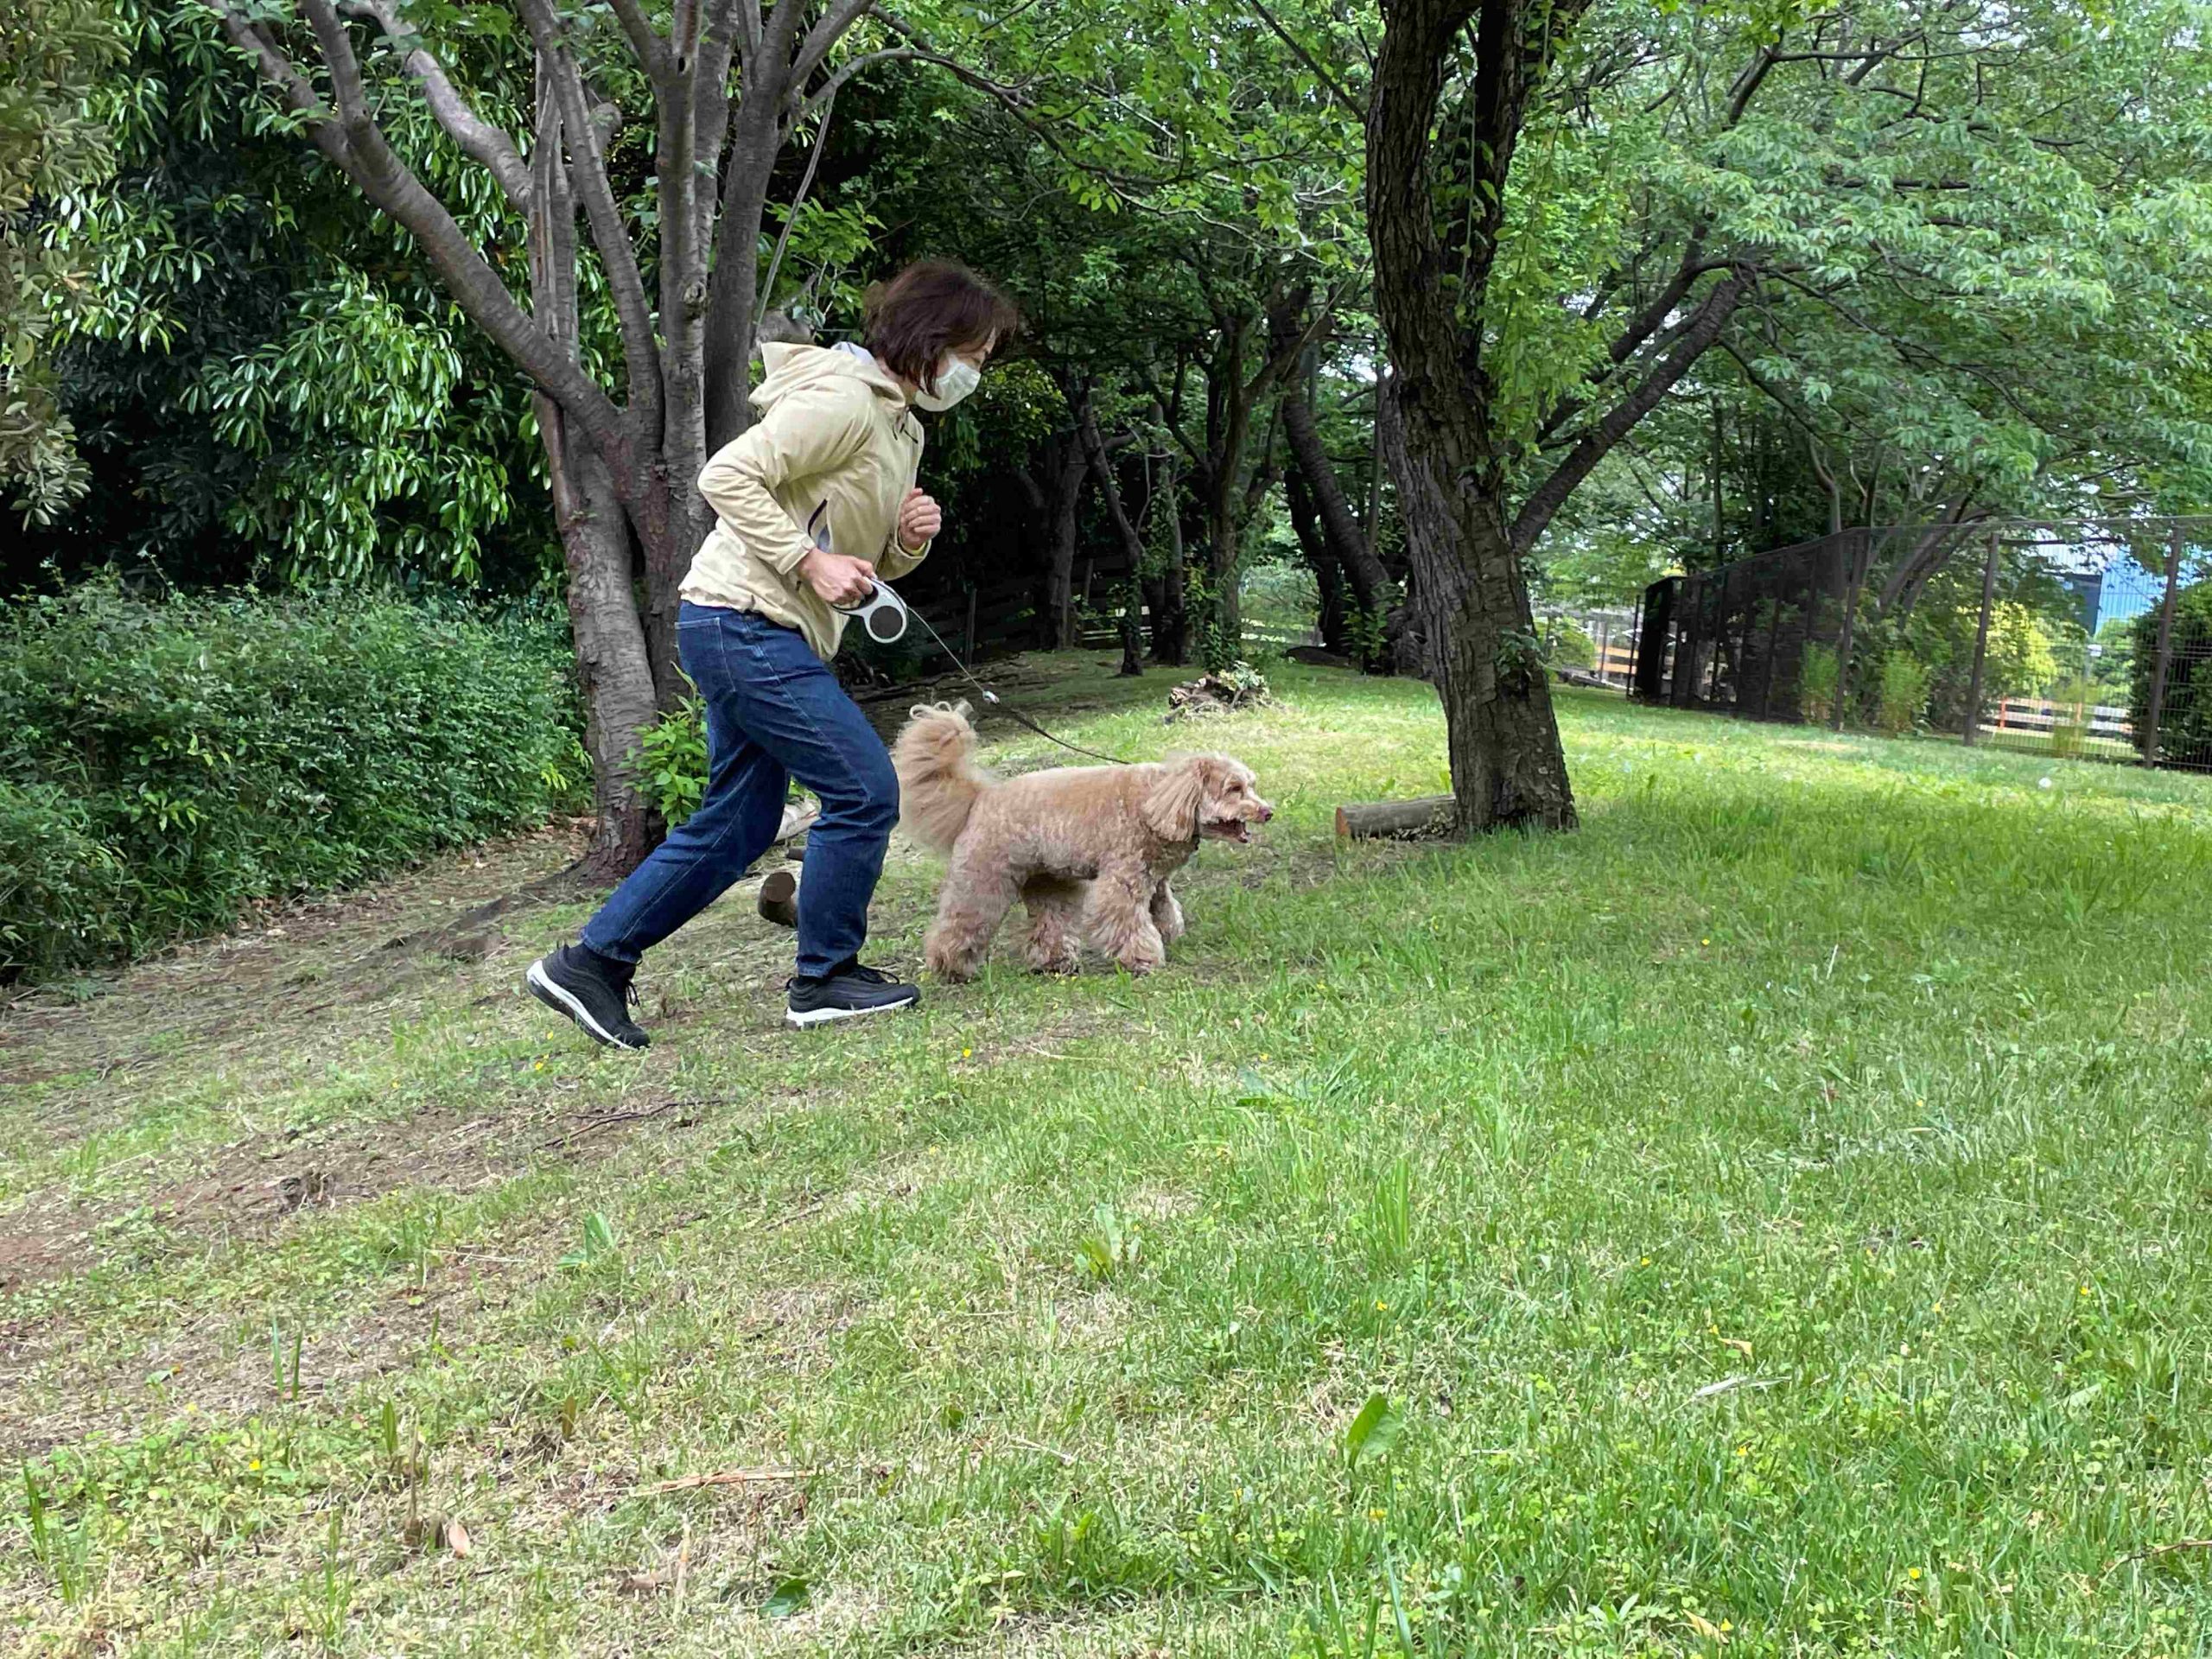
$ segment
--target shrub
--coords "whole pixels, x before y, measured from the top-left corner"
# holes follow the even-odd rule
[[[709,755],[702,702],[695,696],[659,717],[647,729],[639,746],[641,791],[671,829],[683,823],[702,802],[709,770]],[[798,802],[807,798],[795,780],[787,786],[786,801]]]
[[[709,771],[708,747],[701,702],[694,696],[659,716],[645,733],[639,749],[640,791],[671,829],[678,826],[696,810],[702,800]]]
[[[2177,598],[2171,643],[2171,658],[2161,709],[2158,764],[2212,768],[2212,581],[2201,581],[2183,590]],[[2156,666],[2160,607],[2156,607],[2133,620],[2133,649],[2129,685],[2130,717],[2139,750],[2147,747],[2150,696]]]
[[[0,978],[89,963],[229,924],[248,901],[356,883],[442,846],[477,840],[573,801],[582,778],[564,639],[543,617],[488,618],[454,606],[427,607],[359,595],[272,599],[241,594],[148,603],[100,582],[62,595],[19,601],[0,625],[0,777],[8,848],[0,862]],[[27,835],[69,849],[81,869],[63,879],[54,853],[25,842]]]
[[[1597,654],[1595,642],[1586,630],[1573,620],[1561,617],[1553,619],[1546,626],[1547,654],[1551,667],[1589,670],[1594,666]]]
[[[0,779],[0,978],[19,973],[45,975],[121,949],[129,934],[130,880],[120,857],[92,836],[87,804],[50,785],[18,785]]]
[[[2097,688],[2093,681],[2086,677],[2076,677],[2056,685],[2050,695],[2054,707],[2050,747],[2053,754],[2061,758],[2079,758],[2085,751],[2097,701]]]
[[[1886,734],[1898,735],[1913,728],[1925,709],[1934,671],[1904,651],[1891,651],[1883,658],[1877,727]]]
[[[1816,724],[1826,724],[1834,717],[1839,676],[1839,656],[1834,647],[1821,644],[1808,644],[1803,652],[1800,677],[1804,718]]]

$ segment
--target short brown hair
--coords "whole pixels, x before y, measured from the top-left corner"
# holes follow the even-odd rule
[[[1020,326],[1020,312],[1003,293],[989,282],[957,262],[931,259],[911,264],[889,280],[874,284],[866,295],[863,332],[867,348],[886,369],[927,391],[935,392],[934,377],[947,351],[994,345],[1014,333]]]

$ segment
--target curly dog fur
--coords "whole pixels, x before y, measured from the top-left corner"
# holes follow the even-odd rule
[[[947,981],[972,978],[1008,909],[1019,898],[1031,918],[1026,956],[1033,969],[1052,973],[1076,972],[1086,943],[1135,974],[1146,974],[1164,963],[1166,946],[1184,932],[1184,918],[1168,880],[1206,838],[1248,842],[1251,826],[1274,816],[1247,766],[1224,755],[1203,754],[1141,766],[1060,768],[1001,781],[975,764],[976,736],[965,704],[918,705],[893,747],[906,830],[931,849],[950,854],[950,867],[925,950],[928,967]]]

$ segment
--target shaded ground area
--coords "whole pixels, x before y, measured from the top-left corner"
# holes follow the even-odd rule
[[[790,938],[760,924],[742,886],[651,962],[648,1055],[602,1054],[516,992],[522,965],[586,914],[583,899],[520,904],[457,936],[453,919],[563,867],[576,842],[559,826],[145,963],[87,999],[34,996],[0,1014],[0,1443],[28,1471],[0,1516],[0,1643],[23,1652],[1209,1654],[2183,1650],[2212,1615],[2208,1375],[2212,790],[2196,781],[1656,714],[1572,694],[1564,707],[1586,830],[1447,849],[1334,845],[1337,802],[1440,788],[1440,726],[1426,689],[1288,668],[1275,707],[1166,728],[1166,675],[1116,681],[1109,659],[1071,656],[994,671],[995,685],[1076,741],[1135,755],[1201,743],[1244,756],[1284,811],[1259,848],[1207,850],[1185,885],[1192,932],[1155,979],[1032,980],[1008,939],[986,977],[894,1022],[796,1037],[777,1022]],[[883,954],[912,961],[936,874],[898,853],[876,915]],[[1050,745],[999,722],[1000,765],[1053,764]]]

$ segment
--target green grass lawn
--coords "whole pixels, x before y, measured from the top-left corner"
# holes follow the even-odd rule
[[[511,912],[490,955],[461,962],[386,943],[561,863],[562,836],[528,838],[142,968],[92,1001],[31,1000],[0,1027],[0,1450],[23,1463],[0,1508],[0,1641],[23,1653],[1303,1655],[2206,1653],[2212,1624],[2212,781],[1658,713],[1574,693],[1562,702],[1583,830],[1439,849],[1332,844],[1335,804],[1440,788],[1441,721],[1425,687],[1284,669],[1281,706],[1207,728],[1255,767],[1282,811],[1257,849],[1207,849],[1183,887],[1192,930],[1161,976],[1034,982],[1007,939],[986,978],[872,1027],[793,1036],[777,1026],[784,951],[740,888],[648,964],[649,1055],[601,1054],[514,991],[524,963],[584,915],[582,906]],[[1150,753],[1192,738],[1159,723],[1165,676],[1118,685],[1084,657],[1038,708],[1084,742]],[[914,960],[935,873],[896,855],[878,911],[884,955]]]

